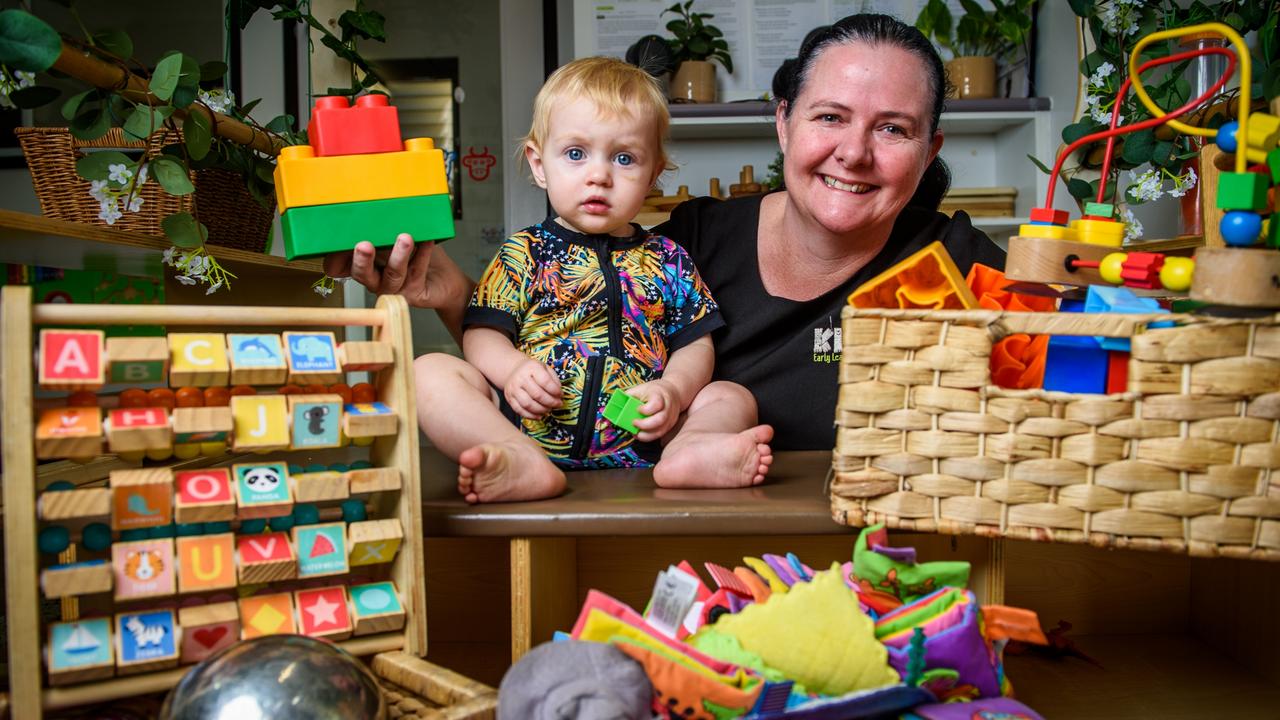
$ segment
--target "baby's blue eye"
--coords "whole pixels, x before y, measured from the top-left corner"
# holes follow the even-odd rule
[[[565,152],[569,160],[577,161],[585,158],[585,153],[579,148],[571,148]]]
[[[634,157],[627,153],[621,153],[616,156],[616,162],[623,166],[628,166],[634,163],[635,161]]]

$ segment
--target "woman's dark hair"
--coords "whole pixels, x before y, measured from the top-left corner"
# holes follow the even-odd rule
[[[819,56],[830,46],[857,43],[898,47],[916,56],[924,66],[929,80],[928,87],[931,97],[930,137],[936,132],[944,108],[947,86],[942,60],[928,39],[916,28],[887,15],[867,13],[848,16],[831,25],[820,26],[809,32],[802,42],[798,57],[784,61],[775,74],[772,83],[772,92],[776,99],[786,103],[785,113],[789,116],[795,101],[806,83]],[[908,204],[936,209],[950,186],[950,171],[940,157],[936,157],[924,173],[916,192]]]

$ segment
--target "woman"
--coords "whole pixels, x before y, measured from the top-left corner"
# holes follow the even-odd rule
[[[1004,254],[960,212],[950,219],[935,210],[950,180],[937,155],[944,141],[938,126],[946,86],[941,61],[931,44],[914,28],[884,15],[854,15],[808,34],[796,59],[785,64],[775,79],[776,119],[786,190],[766,195],[719,202],[705,197],[683,204],[656,230],[686,247],[721,307],[727,327],[715,333],[716,378],[741,384],[756,396],[761,422],[774,426],[774,450],[830,449],[834,444],[835,389],[840,353],[840,313],[851,291],[934,240],[941,240],[963,273],[975,262],[1003,268]],[[417,249],[402,235],[379,273],[372,246],[363,242],[352,255],[328,257],[326,269],[334,277],[349,274],[375,292],[403,292],[412,305],[436,308],[445,324],[455,331],[473,285],[443,253],[427,243]],[[735,390],[730,383],[711,383],[689,409],[689,422],[694,424],[702,411]]]

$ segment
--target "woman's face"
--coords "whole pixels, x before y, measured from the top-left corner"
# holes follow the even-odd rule
[[[899,213],[913,195],[923,173],[942,145],[942,134],[930,132],[931,102],[928,75],[924,64],[913,54],[894,46],[856,43],[831,46],[821,53],[788,116],[780,106],[776,116],[778,135],[784,155],[784,174],[790,205],[834,235],[861,233],[888,234]]]

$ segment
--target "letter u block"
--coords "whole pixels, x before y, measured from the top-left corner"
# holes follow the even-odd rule
[[[180,593],[190,593],[232,588],[236,586],[236,572],[234,538],[232,532],[214,535],[181,537],[176,540],[177,550],[178,589]]]

